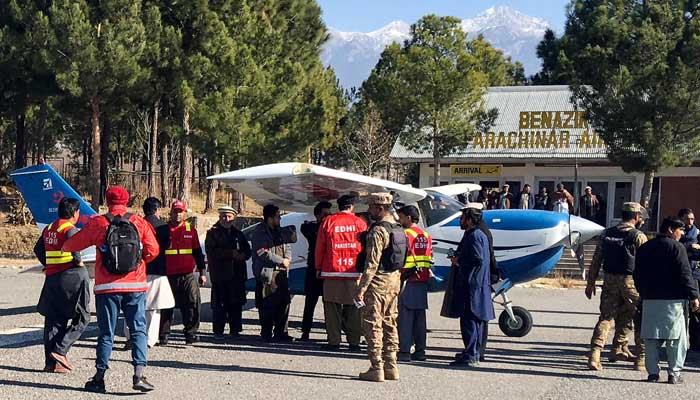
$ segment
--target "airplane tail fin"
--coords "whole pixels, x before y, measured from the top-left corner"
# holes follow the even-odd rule
[[[57,219],[58,204],[63,197],[72,197],[80,200],[80,218],[75,227],[81,228],[89,219],[93,215],[97,214],[79,194],[48,164],[43,163],[14,171],[11,175],[23,196],[38,226],[47,225]]]

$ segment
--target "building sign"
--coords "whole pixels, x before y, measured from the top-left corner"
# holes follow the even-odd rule
[[[502,170],[502,165],[481,165],[459,164],[450,165],[451,177],[500,177]]]
[[[599,148],[605,148],[605,144],[595,131],[589,127],[588,123],[584,117],[584,112],[566,111],[521,111],[519,117],[518,130],[480,133],[476,133],[471,145],[475,149],[555,149],[578,148],[582,149]]]

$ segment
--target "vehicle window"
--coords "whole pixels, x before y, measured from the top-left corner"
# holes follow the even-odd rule
[[[435,192],[429,191],[427,196],[418,202],[418,205],[425,219],[426,226],[431,226],[440,222],[452,216],[460,211],[463,205],[453,198],[452,197]]]

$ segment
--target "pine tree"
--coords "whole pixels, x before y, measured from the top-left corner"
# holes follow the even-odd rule
[[[700,2],[688,0],[681,1],[671,0],[644,1],[626,0],[576,0],[571,3],[559,61],[564,71],[572,77],[573,98],[578,106],[586,112],[586,117],[596,128],[608,147],[608,158],[628,172],[639,171],[645,174],[644,184],[640,198],[644,206],[649,204],[654,176],[659,169],[692,163],[700,147],[700,34]]]

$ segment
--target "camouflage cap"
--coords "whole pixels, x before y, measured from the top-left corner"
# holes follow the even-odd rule
[[[622,206],[622,211],[625,212],[633,212],[640,213],[642,217],[642,218],[647,219],[649,218],[648,211],[637,202],[625,202]]]
[[[477,202],[469,202],[462,208],[460,209],[463,211],[469,209],[483,210],[484,206],[483,203]]]
[[[367,205],[391,205],[393,201],[393,197],[390,193],[382,192],[377,193],[371,193],[367,200]]]

